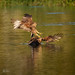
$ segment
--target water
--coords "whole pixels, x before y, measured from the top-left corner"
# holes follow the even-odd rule
[[[32,7],[22,6],[13,6],[15,7],[10,7],[0,8],[0,75],[75,75],[75,11],[75,7],[65,7],[67,8],[61,7],[46,7],[36,6]],[[46,44],[45,42],[42,42],[42,44],[36,48],[33,48],[29,46],[27,42],[30,40],[30,33],[26,32],[23,30],[13,30],[13,24],[10,23],[10,19],[12,18],[21,20],[24,13],[28,13],[33,15],[33,20],[38,23],[37,28],[37,30],[44,34],[40,35],[43,37],[50,35],[52,35],[58,33],[63,33],[64,37],[58,42]]]

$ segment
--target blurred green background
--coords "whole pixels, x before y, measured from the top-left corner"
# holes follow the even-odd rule
[[[6,6],[10,5],[11,6],[16,5],[20,5],[33,6],[31,5],[36,6],[40,6],[38,5],[43,6],[75,6],[75,0],[0,0],[0,6]]]

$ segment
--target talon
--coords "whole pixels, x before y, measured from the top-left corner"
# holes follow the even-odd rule
[[[41,35],[43,33],[37,33]]]
[[[43,33],[38,33],[41,34]]]
[[[40,38],[39,34],[38,37]]]

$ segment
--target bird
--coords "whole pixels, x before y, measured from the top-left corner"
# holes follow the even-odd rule
[[[40,38],[40,34],[42,34],[36,29],[37,23],[35,22],[33,22],[32,17],[32,15],[26,14],[25,13],[21,21],[19,20],[17,20],[13,21],[12,19],[14,25],[14,29],[22,29],[26,31],[31,32],[31,39],[34,35]]]

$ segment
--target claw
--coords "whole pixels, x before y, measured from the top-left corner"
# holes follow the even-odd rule
[[[41,35],[43,33],[38,33]]]
[[[41,35],[43,33],[38,32],[40,33],[36,33],[39,34]]]
[[[39,34],[38,37],[40,38]]]

